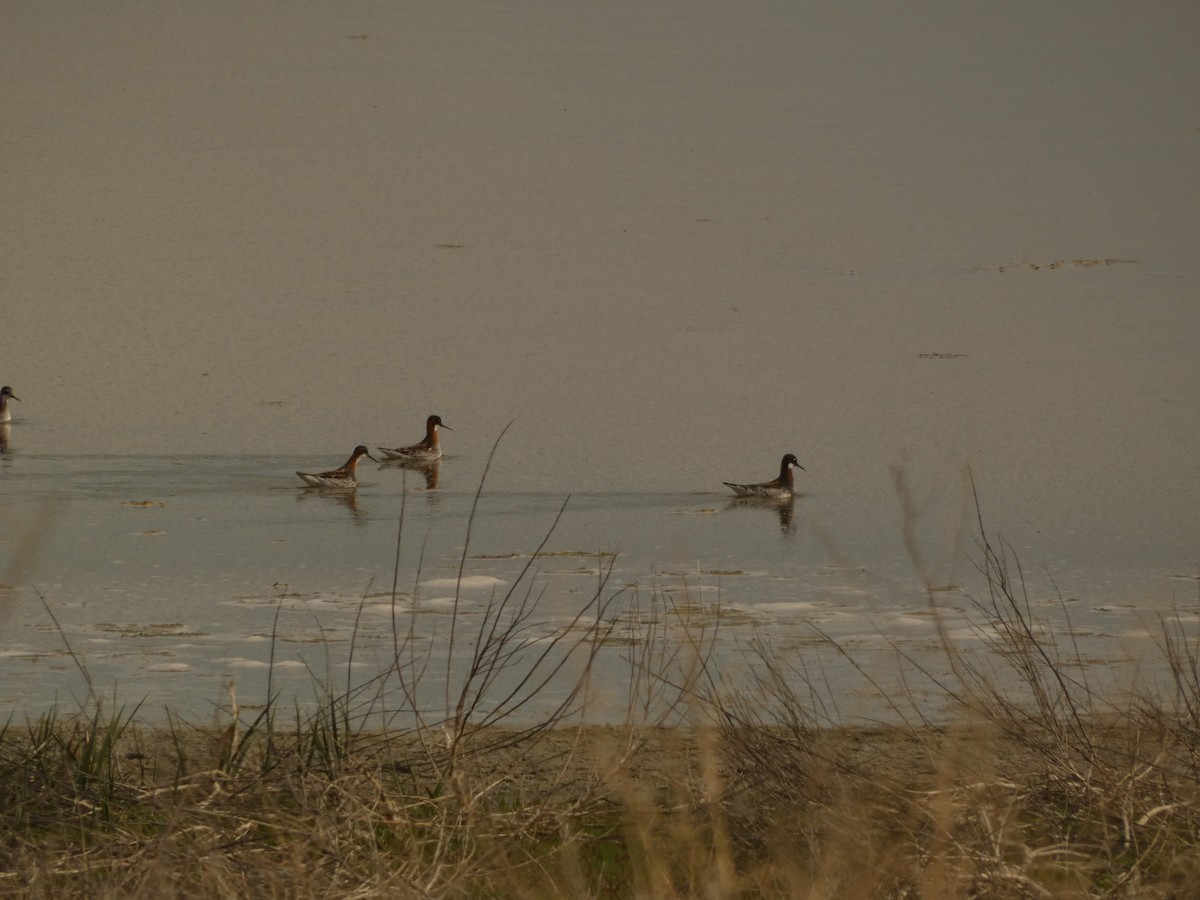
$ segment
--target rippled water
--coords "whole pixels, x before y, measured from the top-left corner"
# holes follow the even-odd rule
[[[968,562],[974,533],[969,515],[948,528],[943,517],[917,541],[933,558],[934,594],[905,550],[900,513],[872,530],[858,518],[842,524],[826,493],[802,494],[790,505],[746,503],[717,492],[572,494],[483,491],[471,521],[481,462],[449,456],[438,469],[440,487],[430,492],[421,473],[366,463],[355,492],[311,490],[288,476],[302,458],[75,458],[23,456],[7,461],[5,507],[10,566],[20,566],[22,581],[5,591],[4,702],[24,712],[78,703],[87,693],[73,653],[102,694],[199,715],[222,702],[231,683],[244,707],[262,703],[269,689],[306,704],[324,689],[340,690],[387,670],[399,644],[427,667],[422,697],[431,712],[443,705],[452,609],[459,615],[452,683],[461,677],[485,611],[515,587],[515,601],[536,597],[530,635],[543,640],[581,614],[575,633],[595,617],[598,597],[612,632],[598,664],[595,716],[623,715],[632,646],[715,644],[719,671],[745,686],[749,650],[764,642],[790,664],[816,665],[850,712],[871,714],[874,695],[827,641],[839,643],[883,685],[898,685],[902,652],[939,672],[945,668],[929,598],[944,612],[953,638],[964,647],[977,646],[986,621],[963,593],[985,599],[984,583]],[[1173,598],[1189,593],[1187,574],[1099,558],[1091,545],[1071,549],[1078,572],[1057,583],[1068,592],[1061,604],[1047,570],[1029,573],[1035,613],[1061,624],[1065,605],[1086,654],[1117,663],[1155,649],[1147,636],[1159,615],[1174,616]],[[506,448],[501,441],[495,465],[501,470]],[[857,683],[865,693],[860,703],[849,688]],[[1020,550],[1037,557],[1037,542]]]
[[[74,654],[100,692],[203,715],[235,682],[242,703],[262,702],[268,684],[302,698],[318,683],[385,666],[400,622],[440,673],[472,503],[491,447],[504,430],[472,527],[459,618],[473,621],[514,583],[539,597],[538,628],[569,622],[602,589],[615,630],[596,707],[623,710],[622,647],[637,647],[647,620],[702,629],[732,679],[753,671],[752,640],[827,680],[853,713],[880,714],[872,690],[822,635],[839,642],[886,687],[903,671],[895,647],[939,667],[930,602],[953,612],[982,596],[972,476],[987,529],[1011,542],[1037,610],[1063,638],[1068,611],[1086,655],[1127,687],[1126,661],[1153,660],[1160,615],[1195,631],[1200,369],[1193,114],[1200,71],[1188,28],[1116,4],[991,13],[948,5],[923,20],[896,8],[697,6],[682,14],[638,4],[412,4],[335,10],[311,3],[155,11],[126,2],[20,6],[4,31],[7,163],[5,316],[0,378],[21,396],[0,453],[0,702],[25,714],[87,694]],[[434,411],[451,426],[435,491],[418,474],[365,463],[353,498],[304,490],[292,471],[341,464],[353,446],[411,443]],[[732,502],[720,482],[768,479],[786,451],[801,458],[803,492],[790,509]],[[524,581],[517,578],[566,501],[562,517]],[[445,695],[433,676],[419,702],[437,706]],[[949,612],[951,633],[975,641],[961,614]],[[402,517],[397,595],[390,593]]]

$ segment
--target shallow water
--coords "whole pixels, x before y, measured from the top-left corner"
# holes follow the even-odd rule
[[[121,701],[203,715],[235,685],[243,707],[261,705],[269,688],[290,702],[307,703],[326,688],[338,693],[387,670],[399,643],[428,668],[421,694],[426,714],[436,715],[444,704],[446,655],[454,655],[452,684],[458,684],[486,607],[507,595],[538,600],[529,635],[543,641],[578,615],[592,622],[596,596],[607,603],[603,618],[614,629],[598,662],[593,717],[623,716],[633,647],[713,645],[728,688],[748,685],[747,652],[766,644],[785,661],[818,667],[823,688],[845,693],[841,715],[879,715],[873,689],[858,702],[849,688],[863,679],[832,646],[846,647],[880,686],[899,688],[903,652],[936,672],[946,668],[930,603],[935,602],[957,646],[977,647],[987,621],[966,596],[987,599],[982,579],[965,562],[973,522],[918,539],[922,547],[942,545],[945,560],[931,594],[904,546],[899,519],[866,529],[859,518],[842,523],[825,494],[803,494],[789,505],[749,503],[718,493],[553,494],[455,490],[448,486],[480,478],[480,467],[450,455],[439,467],[439,488],[427,491],[423,474],[390,466],[363,466],[357,492],[311,490],[286,477],[300,458],[76,458],[21,456],[21,477],[4,480],[7,548],[19,549],[20,583],[5,591],[3,702],[28,714],[55,705],[72,709],[88,692],[73,653],[99,691]],[[1152,651],[1156,617],[1175,617],[1174,598],[1189,591],[1186,573],[1140,570],[1127,560],[1101,558],[1088,531],[1084,545],[1066,552],[1078,567],[1062,604],[1046,571],[1030,571],[1035,614],[1061,625],[1065,609],[1086,656],[1116,664]],[[451,611],[457,607],[460,633],[450,650]],[[545,709],[558,695],[551,691],[526,713]],[[1016,551],[1038,554],[1037,544]]]
[[[341,672],[364,596],[355,656],[367,673],[392,651],[390,585],[403,497],[400,609],[451,597],[474,492],[501,431],[469,547],[471,573],[509,585],[570,494],[559,528],[535,568],[547,617],[572,616],[592,592],[598,553],[616,553],[611,585],[639,585],[613,603],[687,593],[679,608],[721,624],[717,640],[732,672],[752,636],[817,665],[839,686],[860,683],[814,641],[815,628],[858,649],[886,685],[900,669],[884,637],[935,656],[927,586],[941,605],[959,607],[984,590],[970,563],[978,532],[969,470],[988,526],[1013,544],[1039,609],[1061,626],[1060,591],[1093,660],[1140,659],[1160,613],[1197,605],[1200,391],[1195,133],[1197,13],[1069,3],[992,12],[934,3],[924,18],[887,6],[689,6],[520,4],[288,5],[164,10],[124,1],[100,10],[74,3],[14,8],[0,41],[11,77],[6,79],[6,316],[0,378],[21,396],[0,457],[0,566],[5,704],[29,713],[84,691],[67,640],[99,688],[200,714],[235,680],[244,703],[264,695],[271,652],[290,691],[311,694],[314,673]],[[436,492],[420,492],[420,476],[365,464],[354,502],[302,489],[292,471],[340,464],[354,445],[412,443],[431,411],[451,425]],[[731,503],[720,482],[768,479],[786,451],[801,458],[803,492],[790,512]],[[420,614],[431,654],[444,653],[445,618]],[[480,609],[491,590],[474,582],[462,595]]]

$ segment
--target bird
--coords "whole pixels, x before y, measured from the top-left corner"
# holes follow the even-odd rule
[[[339,468],[319,473],[310,473],[297,471],[296,474],[310,486],[319,487],[344,488],[348,489],[357,487],[356,467],[361,456],[366,456],[374,461],[379,461],[370,455],[366,446],[358,445],[344,465]]]
[[[10,386],[5,385],[0,390],[0,422],[9,422],[13,419],[8,404],[9,399],[16,400],[20,399],[14,395]]]
[[[722,482],[732,490],[740,497],[756,497],[770,499],[784,499],[793,496],[795,492],[792,467],[804,469],[793,454],[787,454],[782,457],[779,477],[772,481],[752,484],[745,484]]]
[[[440,428],[452,429],[444,424],[439,415],[430,415],[426,421],[426,434],[423,440],[418,443],[409,446],[397,448],[378,448],[380,453],[389,460],[396,460],[410,462],[427,462],[439,459],[442,455],[438,434]]]

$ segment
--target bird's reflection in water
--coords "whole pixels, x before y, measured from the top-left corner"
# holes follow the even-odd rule
[[[8,454],[10,452],[11,430],[11,423],[0,423],[0,455]]]
[[[315,497],[323,498],[327,501],[334,502],[345,507],[360,524],[364,522],[365,509],[358,504],[357,489],[347,489],[325,488],[308,486],[300,489],[297,495],[297,501],[303,501]]]
[[[729,502],[728,509],[756,508],[772,510],[777,514],[781,533],[786,534],[792,533],[795,503],[795,494],[780,498],[754,497],[740,497],[733,499]]]
[[[424,477],[424,491],[434,491],[438,489],[440,476],[440,460],[417,462],[398,460],[388,460],[380,463],[380,469],[400,469],[406,476],[404,486],[408,486],[407,472],[417,473]]]

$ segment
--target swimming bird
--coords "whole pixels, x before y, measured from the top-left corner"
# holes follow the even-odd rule
[[[426,462],[439,459],[442,455],[438,434],[439,428],[451,429],[443,423],[439,415],[430,415],[426,422],[426,434],[423,440],[416,444],[398,448],[378,448],[380,453],[390,460],[399,460],[413,462]]]
[[[793,454],[788,454],[782,457],[779,478],[768,482],[752,484],[743,484],[723,482],[740,497],[757,497],[771,499],[783,499],[793,496],[795,492],[792,467],[804,469]]]
[[[309,485],[314,487],[351,488],[357,488],[356,467],[361,456],[366,456],[376,462],[370,455],[366,446],[358,444],[346,463],[339,468],[320,473],[309,473],[297,471],[296,474]]]
[[[9,399],[16,400],[20,399],[14,395],[10,386],[6,385],[0,388],[0,422],[10,422],[12,418],[11,412],[8,406]]]

